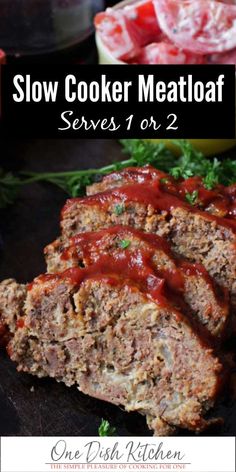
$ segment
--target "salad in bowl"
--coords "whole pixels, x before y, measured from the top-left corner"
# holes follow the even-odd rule
[[[105,11],[97,14],[95,18],[96,38],[98,47],[100,63],[160,64],[236,64],[236,0],[138,0],[121,2],[113,8],[109,8]]]

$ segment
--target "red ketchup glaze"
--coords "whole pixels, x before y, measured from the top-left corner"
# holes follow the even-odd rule
[[[196,190],[198,192],[197,205],[202,208],[206,208],[211,204],[215,205],[216,209],[218,206],[220,211],[224,208],[227,216],[231,215],[230,214],[230,207],[232,203],[232,200],[227,193],[227,188],[222,185],[217,185],[212,189],[207,189],[204,185],[201,177],[195,176],[177,183],[178,191],[179,196],[185,198],[186,193],[192,193]]]
[[[223,212],[225,217],[232,217],[236,216],[236,184],[226,187],[220,184],[209,190],[204,186],[203,179],[197,176],[191,177],[185,180],[182,179],[176,180],[166,173],[158,170],[150,166],[146,166],[138,168],[133,167],[127,168],[119,172],[115,172],[103,178],[103,180],[109,182],[123,180],[125,181],[124,185],[137,183],[148,184],[155,182],[159,182],[160,189],[177,197],[186,202],[186,193],[198,192],[198,197],[196,202],[196,206],[202,209],[206,209],[210,206],[214,205],[217,217],[217,209],[219,212],[219,217]]]
[[[16,323],[17,328],[23,328],[25,326],[25,322],[24,318],[19,318]]]
[[[119,203],[123,204],[131,202],[138,203],[147,206],[149,205],[156,210],[169,212],[175,208],[186,208],[192,212],[200,214],[204,217],[236,232],[236,222],[231,211],[235,211],[235,196],[229,196],[224,187],[220,186],[224,195],[213,190],[209,191],[203,187],[199,187],[198,177],[183,181],[179,181],[175,185],[172,179],[166,184],[161,182],[161,180],[153,180],[148,183],[135,183],[131,185],[126,185],[109,190],[87,197],[68,199],[61,212],[62,219],[66,214],[75,204],[88,205],[96,205],[105,210],[111,206]],[[214,215],[209,212],[201,211],[218,200],[227,207],[227,214],[223,217]],[[196,190],[200,190],[199,197],[194,205],[190,205],[186,200],[186,194],[190,188]]]
[[[126,183],[141,183],[146,184],[154,181],[158,181],[161,189],[186,201],[186,193],[192,193],[197,190],[198,192],[198,200],[197,205],[202,208],[206,208],[209,204],[213,204],[221,210],[224,209],[227,216],[231,216],[231,207],[236,205],[236,184],[226,187],[219,184],[210,190],[205,187],[202,178],[197,176],[191,177],[185,180],[182,179],[176,180],[171,176],[150,166],[143,166],[145,167],[137,168],[133,167],[125,169],[122,171],[113,173],[105,177],[104,180],[113,181],[124,179]]]
[[[90,279],[107,280],[113,284],[123,284],[127,280],[128,285],[137,286],[143,293],[148,295],[159,304],[164,306],[168,303],[166,299],[166,291],[165,280],[157,276],[154,271],[149,265],[146,254],[139,251],[135,253],[122,251],[116,258],[101,254],[95,263],[84,268],[72,268],[60,273],[54,275],[50,274],[44,274],[35,279],[33,283],[28,286],[28,290],[32,290],[39,280],[40,283],[49,282],[55,283],[68,279],[70,283],[76,286],[80,286],[83,282]]]
[[[98,205],[102,208],[108,208],[110,204],[121,203],[126,203],[133,202],[143,204],[147,206],[150,205],[155,209],[168,211],[176,207],[180,207],[180,199],[171,194],[162,190],[159,182],[154,181],[148,185],[146,184],[137,184],[127,185],[86,197],[69,199],[62,210],[62,218],[66,212],[68,212],[75,202],[88,205]],[[188,207],[187,203],[181,201],[181,206]]]
[[[117,237],[121,240],[124,239],[135,237],[142,241],[146,242],[155,249],[161,249],[171,257],[171,250],[169,245],[165,239],[157,235],[150,233],[145,233],[129,226],[117,225],[95,232],[95,231],[78,234],[70,239],[69,246],[62,252],[61,257],[62,260],[68,260],[71,256],[73,254],[77,255],[78,248],[82,253],[85,258],[88,259],[90,258],[91,252],[100,251],[104,251],[104,239],[111,238],[112,236]]]
[[[225,188],[225,195],[229,198],[231,203],[229,213],[230,216],[234,218],[236,217],[236,184],[233,184],[233,185],[226,187]]]
[[[140,274],[140,263],[143,268],[154,271],[155,275],[160,278],[164,278],[168,287],[176,292],[182,291],[184,286],[183,274],[177,267],[170,270],[157,271],[153,262],[153,258],[156,250],[161,250],[167,254],[172,260],[175,265],[168,242],[157,235],[149,233],[145,233],[129,227],[118,225],[98,232],[91,232],[79,234],[70,239],[70,244],[61,255],[61,260],[68,260],[72,257],[76,261],[82,258],[86,265],[94,264],[97,260],[101,261],[101,257],[106,253],[106,260],[110,263],[113,268],[113,272],[117,273],[117,263],[120,268],[118,272],[128,276],[133,280],[135,273],[132,271],[137,269]],[[112,245],[112,239],[113,235],[119,241],[137,238],[139,241],[147,244],[139,249],[136,245],[133,249],[131,241],[131,247],[124,249],[118,247],[113,250],[111,255],[109,252],[109,246]],[[127,261],[127,257],[132,257],[132,265],[129,260],[128,267],[132,267],[131,272],[127,275],[126,267]],[[108,246],[108,254],[106,251],[106,243]],[[120,264],[122,260],[124,263],[121,268]]]
[[[130,181],[130,183],[145,183],[149,182],[153,180],[159,180],[163,178],[170,177],[166,173],[155,168],[149,165],[141,167],[128,167],[120,171],[117,171],[107,175],[103,179],[104,182],[109,181],[107,182],[118,181],[124,179],[127,181]]]
[[[183,299],[181,294],[183,281],[183,276],[180,270],[169,271],[167,278],[167,272],[162,276],[152,266],[150,259],[150,253],[145,251],[138,250],[133,252],[126,251],[122,251],[114,257],[101,254],[95,263],[84,268],[72,268],[57,274],[44,274],[38,277],[27,289],[30,290],[36,287],[36,293],[41,284],[46,284],[42,287],[44,293],[50,292],[54,285],[67,282],[74,287],[78,287],[84,282],[90,279],[108,283],[112,286],[121,286],[125,284],[132,290],[136,288],[142,292],[145,298],[150,299],[156,303],[163,309],[170,309],[174,310],[176,318],[180,321],[184,318],[185,322],[189,322],[194,325],[196,331],[196,335],[200,334],[202,344],[208,343],[210,339],[209,335],[205,329],[191,317],[188,316],[189,310]]]
[[[108,283],[112,286],[121,286],[125,284],[133,290],[138,289],[142,292],[144,296],[156,302],[160,307],[168,309],[172,307],[175,311],[177,318],[181,320],[183,315],[195,326],[196,332],[202,336],[202,340],[209,341],[209,333],[193,319],[185,302],[183,295],[185,283],[185,277],[197,276],[201,275],[214,291],[215,287],[205,268],[200,264],[193,264],[175,258],[170,252],[169,244],[160,237],[154,234],[144,233],[129,227],[117,226],[97,232],[82,233],[71,238],[69,247],[60,255],[64,259],[71,257],[71,252],[76,260],[85,262],[85,268],[74,267],[57,274],[44,274],[35,279],[33,283],[28,286],[28,290],[36,289],[36,297],[38,296],[37,289],[41,289],[40,284],[46,284],[41,287],[45,294],[50,293],[53,287],[61,283],[71,285],[78,288],[82,283],[90,279]],[[123,238],[128,240],[129,236],[140,238],[140,243],[147,242],[147,246],[140,244],[140,248],[135,244],[132,249],[132,242],[127,248],[123,249],[118,246],[112,247],[112,255],[109,254],[109,242],[112,246],[112,237],[116,237],[115,243]],[[158,249],[164,251],[173,262],[173,267],[158,270],[154,258]],[[228,299],[222,295],[222,308]],[[104,247],[104,237],[108,244]]]
[[[202,276],[211,288],[215,290],[214,283],[206,270],[201,264],[195,263],[190,263],[181,259],[176,258],[172,253],[170,246],[165,239],[157,235],[150,233],[145,233],[130,227],[118,225],[98,232],[90,232],[79,234],[71,238],[68,247],[64,250],[60,256],[62,260],[68,260],[72,257],[75,261],[81,259],[87,264],[94,264],[106,250],[103,245],[108,243],[108,251],[111,244],[113,236],[120,241],[131,238],[131,246],[125,249],[126,254],[131,251],[137,255],[137,251],[142,254],[143,259],[145,257],[146,264],[153,270],[158,277],[164,278],[169,289],[181,295],[184,289],[184,276]],[[166,268],[165,270],[157,270],[156,264],[152,261],[157,250],[162,250],[173,263],[173,269]],[[114,267],[116,267],[115,252],[121,254],[124,258],[124,249],[117,247],[109,256],[114,262]],[[136,238],[142,243],[148,244],[138,250],[136,245],[132,250],[132,239]]]

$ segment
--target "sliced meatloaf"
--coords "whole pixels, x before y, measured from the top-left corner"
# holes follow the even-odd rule
[[[176,180],[171,176],[150,166],[136,167],[127,168],[119,172],[112,173],[103,177],[102,181],[94,184],[87,187],[87,195],[92,195],[126,185],[138,183],[145,184],[151,184],[156,181],[163,190],[176,196],[185,202],[194,194],[194,205],[197,207],[217,216],[234,218],[236,215],[236,184],[227,187],[222,185],[217,185],[212,189],[206,188],[204,181],[201,177],[191,177],[185,180],[181,179]]]
[[[138,183],[149,183],[153,181],[164,179],[165,180],[170,177],[170,180],[174,180],[166,173],[158,170],[151,166],[147,165],[142,167],[129,167],[122,170],[114,172],[104,176],[100,182],[97,182],[91,185],[87,186],[86,190],[86,194],[89,196],[106,191],[111,189],[129,184]]]
[[[188,263],[173,256],[169,244],[162,238],[156,235],[141,232],[130,227],[120,226],[115,226],[99,232],[82,233],[66,241],[59,239],[45,248],[45,253],[48,273],[57,273],[72,267],[86,267],[96,262],[102,255],[110,257],[115,267],[119,264],[123,264],[124,274],[128,273],[128,266],[142,263],[142,270],[146,264],[155,270],[156,274],[165,279],[168,287],[168,300],[173,300],[173,293],[183,297],[188,306],[187,312],[198,320],[211,335],[218,337],[223,335],[229,318],[229,312],[228,297],[225,290],[220,290],[215,284],[202,265]],[[131,256],[131,261],[127,256]]]
[[[0,283],[0,337],[4,335],[4,339],[6,335],[6,328],[13,334],[19,322],[23,311],[24,302],[26,294],[26,289],[25,285],[17,283],[14,279],[7,279]]]
[[[63,239],[67,239],[81,232],[96,231],[119,224],[131,226],[137,229],[158,234],[168,239],[174,252],[179,255],[185,257],[190,261],[203,264],[212,277],[222,286],[229,289],[232,301],[236,307],[236,223],[233,219],[217,217],[192,206],[169,192],[164,190],[155,181],[155,184],[134,184],[121,187],[88,197],[68,200],[62,212],[61,226]]]
[[[126,280],[123,276],[111,272],[115,267],[104,266],[99,262],[85,269],[74,268],[60,274],[39,276],[29,287],[25,302],[24,321],[17,329],[8,346],[9,356],[18,364],[18,370],[30,373],[40,377],[49,376],[68,385],[77,385],[81,391],[94,397],[122,406],[128,411],[137,411],[146,416],[149,427],[157,434],[171,434],[176,427],[187,428],[194,431],[202,431],[209,423],[204,416],[214,404],[222,383],[222,364],[209,347],[198,336],[187,319],[170,305],[162,294],[160,279],[143,274],[133,280]]]

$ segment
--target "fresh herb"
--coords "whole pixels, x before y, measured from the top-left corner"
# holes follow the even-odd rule
[[[102,419],[101,423],[99,427],[98,432],[100,437],[109,436],[115,436],[116,434],[116,428],[111,426],[109,422],[109,421]]]
[[[236,160],[228,159],[221,160],[217,158],[213,159],[208,159],[200,152],[195,149],[189,142],[184,140],[172,141],[180,149],[180,157],[177,158],[163,143],[159,144],[152,142],[141,140],[120,140],[123,147],[123,152],[129,156],[125,159],[97,169],[78,170],[65,172],[39,173],[27,172],[16,175],[0,171],[0,209],[13,202],[17,195],[20,188],[24,185],[35,182],[45,182],[53,184],[59,187],[72,197],[76,197],[83,194],[87,185],[93,183],[96,176],[102,176],[132,166],[138,166],[151,165],[161,170],[169,173],[176,179],[182,178],[186,179],[192,176],[199,176],[203,178],[203,183],[208,190],[212,189],[219,183],[225,185],[229,185],[236,182]],[[123,207],[117,205],[116,215],[123,213]]]
[[[199,191],[195,190],[192,193],[188,193],[188,191],[185,195],[186,201],[193,206],[197,203],[198,196],[198,192]]]
[[[153,142],[141,140],[119,140],[123,147],[123,152],[130,155],[130,157],[133,161],[132,165],[137,166],[152,165],[160,170],[168,172],[175,164],[176,160],[176,156],[166,147],[164,143],[160,143],[158,144]]]
[[[170,169],[170,174],[175,178],[182,178],[186,179],[193,176],[198,176],[203,177],[203,183],[207,189],[211,189],[215,187],[219,182],[220,178],[224,178],[224,162],[226,161],[221,161],[217,158],[211,159],[206,158],[201,152],[196,150],[188,141],[183,140],[175,141],[174,142],[180,149],[182,153],[178,160],[177,166]],[[236,182],[236,171],[234,174],[234,179]],[[233,162],[229,158],[228,161]],[[232,183],[230,181],[228,184]]]
[[[123,204],[119,204],[115,205],[115,214],[118,216],[122,214],[124,212],[125,208]]]
[[[162,178],[161,177],[160,182],[164,184],[168,184],[169,183],[169,179],[167,178]]]
[[[221,171],[220,166],[225,163],[224,162],[220,162],[219,160],[215,158],[212,163],[212,168],[208,170],[208,172],[204,178],[203,179],[203,183],[206,189],[210,190],[214,188],[219,182],[219,174]]]
[[[4,173],[4,172],[0,167],[0,208],[3,208],[10,204],[12,204],[16,198],[18,194],[19,189],[21,185],[21,180],[10,172]]]
[[[199,151],[194,148],[191,143],[185,140],[173,140],[173,144],[175,144],[180,151],[180,156],[178,158],[171,153],[165,153],[160,157],[158,153],[160,149],[158,144],[147,142],[140,140],[123,140],[122,142],[125,152],[136,158],[139,157],[140,152],[143,152],[146,160],[150,160],[150,164],[169,173],[176,179],[182,178],[186,179],[193,176],[199,176],[203,178],[203,183],[207,189],[211,190],[219,183],[227,186],[236,182],[236,160],[230,159],[207,158]],[[153,153],[155,148],[157,148],[157,153]],[[163,160],[160,164],[159,160]]]
[[[121,249],[125,249],[129,247],[131,243],[131,241],[129,240],[121,240],[120,243],[120,247]]]

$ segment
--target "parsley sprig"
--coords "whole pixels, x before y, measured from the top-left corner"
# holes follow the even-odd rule
[[[6,172],[6,174],[1,168],[0,170],[0,208],[3,208],[10,204],[12,204],[16,198],[18,194],[19,190],[21,186],[21,181],[19,177],[15,176],[10,172]]]
[[[215,158],[206,158],[203,153],[194,148],[189,141],[183,140],[175,140],[171,141],[180,149],[180,157],[176,158],[173,154],[167,157],[163,156],[162,163],[159,163],[159,156],[152,161],[156,148],[158,144],[136,140],[123,140],[122,142],[125,147],[125,151],[131,155],[137,157],[142,150],[142,147],[145,148],[145,159],[151,164],[161,170],[168,172],[176,179],[182,178],[186,179],[193,176],[198,176],[202,177],[204,186],[209,190],[214,188],[219,183],[227,186],[236,182],[236,160],[227,158],[223,159]]]
[[[122,249],[126,249],[130,246],[131,242],[132,241],[128,240],[124,239],[125,240],[121,240],[120,243],[120,248]]]
[[[115,436],[116,434],[116,428],[110,425],[109,421],[102,419],[101,423],[99,427],[98,432],[100,437],[111,436]]]
[[[170,151],[162,144],[155,146],[140,140],[132,140],[132,144],[129,149],[128,140],[123,142],[123,148],[126,153],[130,152],[130,157],[97,169],[91,169],[62,172],[48,172],[44,173],[26,172],[16,175],[9,173],[4,173],[2,169],[0,176],[0,209],[12,203],[13,203],[18,194],[20,188],[24,185],[36,182],[45,182],[53,184],[65,191],[70,197],[76,197],[83,194],[87,185],[92,184],[96,176],[103,176],[112,172],[119,171],[127,167],[134,166],[142,166],[147,164],[151,164],[161,169],[166,170],[174,163],[174,157]]]
[[[96,176],[102,176],[115,171],[118,171],[130,166],[143,166],[149,164],[159,169],[169,173],[176,179],[181,178],[185,179],[196,175],[202,177],[205,187],[210,190],[220,183],[225,185],[229,185],[236,182],[236,159],[227,159],[221,160],[217,158],[211,159],[206,158],[203,154],[195,149],[189,142],[184,140],[174,141],[180,150],[180,157],[178,158],[164,145],[142,140],[121,140],[123,151],[128,157],[122,160],[97,169],[77,170],[65,172],[38,173],[32,172],[26,172],[16,175],[10,172],[5,172],[0,169],[0,209],[14,202],[22,186],[36,182],[47,182],[56,185],[72,197],[81,196],[85,190],[85,187],[93,182]]]
[[[188,203],[193,206],[197,203],[198,197],[198,192],[199,191],[195,190],[191,193],[188,192],[185,194],[185,198]]]
[[[114,210],[116,215],[119,216],[125,211],[125,207],[124,204],[117,204],[116,203],[115,208]]]

